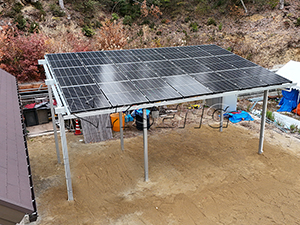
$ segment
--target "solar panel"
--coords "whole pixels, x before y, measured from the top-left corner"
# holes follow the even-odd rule
[[[199,47],[199,48],[206,51],[211,51],[224,49],[216,45],[202,45],[200,46]]]
[[[207,51],[212,55],[217,56],[228,55],[232,55],[233,53],[228,51],[224,49],[220,49],[216,50],[210,50],[212,51],[208,50]]]
[[[107,100],[103,94],[100,90],[96,85],[87,85],[85,86],[68,87],[64,87],[63,86],[62,91],[69,106],[71,111],[74,112],[79,112],[88,110],[103,109],[111,107],[110,103]]]
[[[157,78],[153,79],[149,79],[134,81],[133,82],[139,89],[149,100],[150,102],[161,101],[163,100],[180,98],[183,97],[177,92],[161,78]]]
[[[239,87],[239,89],[245,89],[249,88],[262,87],[267,86],[267,83],[263,82],[259,77],[250,77],[252,78],[246,77],[239,77],[241,78],[236,78],[230,79],[230,82]]]
[[[220,81],[216,81],[205,83],[203,83],[203,85],[211,90],[212,92],[217,93],[225,92],[230,91],[239,90],[240,88],[236,85],[228,80],[224,80]]]
[[[226,79],[219,74],[214,72],[210,72],[212,73],[201,73],[190,75],[193,77],[198,81],[203,84],[203,83],[207,83],[215,81],[221,81]]]
[[[234,69],[234,66],[231,65],[226,63],[219,63],[215,64],[211,64],[207,65],[208,68],[213,71],[221,71]]]
[[[182,95],[186,97],[191,96],[203,95],[205,94],[212,93],[212,91],[211,91],[204,86],[188,75],[185,75],[181,76],[176,76],[164,78],[164,79],[169,85],[173,87]]]
[[[187,53],[191,52],[198,51],[200,50],[199,46],[180,46],[182,47],[178,47],[178,50],[182,52]]]
[[[187,54],[183,53],[177,51],[176,53],[164,54],[162,54],[164,58],[165,57],[167,59],[178,59],[185,58],[189,58],[189,56]]]
[[[102,109],[120,106],[127,106],[138,104],[184,98],[195,96],[239,90],[289,83],[290,81],[216,45],[198,45],[196,46],[186,46],[161,48],[121,50],[69,53],[46,54],[45,58],[60,94],[64,97],[71,113],[97,109]]]
[[[207,66],[200,64],[198,64],[194,66],[189,66],[181,67],[179,67],[187,73],[191,74],[195,73],[208,72],[213,71],[208,67]]]
[[[257,65],[251,62],[246,60],[241,60],[243,61],[236,61],[230,62],[234,67],[239,68],[255,67],[257,66]]]
[[[53,72],[55,75],[60,84],[60,86],[70,86],[88,84],[93,83],[93,81],[91,77],[84,67],[78,67],[76,68],[67,68],[53,69]]]
[[[213,55],[208,52],[204,52],[206,51],[198,50],[200,51],[185,52],[185,54],[192,58],[201,57],[209,57]]]
[[[144,55],[139,55],[137,56],[140,61],[154,61],[165,60],[165,57],[161,56],[163,55],[159,55],[155,54],[157,55],[151,54],[146,54]]]
[[[123,82],[115,82],[100,84],[100,87],[103,91],[113,106],[122,106],[149,102],[133,84],[133,83],[129,81],[125,81]]]
[[[89,72],[90,72],[96,83],[112,82],[117,81],[123,81],[128,80],[126,76],[114,65],[109,64],[107,65],[103,65],[87,67]]]

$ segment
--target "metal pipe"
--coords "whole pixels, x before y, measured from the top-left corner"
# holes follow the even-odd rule
[[[68,195],[68,201],[73,201],[73,193],[72,189],[71,174],[70,169],[68,152],[67,145],[65,130],[64,120],[62,115],[60,112],[58,115],[60,127],[60,131],[62,147],[63,156],[65,171],[66,182]]]
[[[264,134],[266,118],[267,107],[268,95],[268,90],[265,90],[264,93],[263,106],[262,110],[261,125],[260,132],[259,147],[258,154],[262,154],[263,152],[263,148]]]
[[[146,108],[143,108],[143,136],[144,152],[144,171],[145,181],[148,181],[148,148],[147,131],[147,119]]]
[[[55,140],[56,151],[57,155],[57,159],[59,164],[61,163],[59,147],[58,143],[57,128],[56,130],[55,116],[53,104],[53,99],[52,94],[50,81],[48,84],[47,79],[46,81],[48,88],[49,99],[51,110],[51,114],[53,127]]]
[[[124,144],[123,129],[123,114],[121,110],[119,113],[119,119],[120,133],[121,150],[124,151]]]
[[[220,113],[220,127],[219,131],[222,132],[223,130],[223,117],[224,119],[223,110],[223,97],[221,97],[221,106],[220,110],[221,108]]]

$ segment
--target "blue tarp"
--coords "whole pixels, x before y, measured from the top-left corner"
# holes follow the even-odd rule
[[[250,114],[244,111],[239,111],[237,112],[232,112],[224,114],[224,116],[228,116],[230,121],[230,122],[235,123],[237,123],[241,121],[251,121],[255,120],[250,116]]]
[[[143,117],[143,109],[136,109],[138,110],[134,110],[131,114],[131,115],[134,119],[136,116],[137,115],[141,117]],[[146,109],[146,113],[147,117],[149,116],[150,112],[150,110]]]
[[[283,96],[279,103],[279,105],[281,105],[280,109],[276,110],[279,112],[291,112],[295,107],[296,109],[297,105],[299,91],[295,89],[290,90],[292,91],[288,91],[282,90],[282,94]]]

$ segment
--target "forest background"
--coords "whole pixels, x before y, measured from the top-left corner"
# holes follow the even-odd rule
[[[43,68],[38,65],[38,60],[43,58],[46,53],[70,52],[163,47],[208,44],[216,44],[262,66],[269,68],[275,65],[286,63],[290,60],[300,61],[300,3],[296,0],[235,0],[108,0],[58,0],[43,1],[39,0],[0,0],[0,67],[15,76],[19,82],[26,82],[39,81],[45,78]]]

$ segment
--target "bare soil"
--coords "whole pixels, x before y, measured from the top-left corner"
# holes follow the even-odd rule
[[[67,202],[67,193],[64,175],[64,166],[57,164],[54,139],[52,135],[28,139],[29,150],[39,214],[38,224],[162,224],[300,224],[300,202],[300,146],[298,140],[284,134],[280,134],[271,129],[267,129],[265,133],[264,152],[261,156],[257,154],[258,146],[259,122],[243,122],[237,125],[230,124],[222,133],[208,126],[209,120],[205,119],[201,129],[194,129],[195,123],[188,124],[184,129],[160,129],[151,127],[149,133],[149,182],[144,181],[143,139],[141,131],[135,131],[136,136],[132,136],[133,130],[128,131],[131,137],[125,138],[125,152],[120,151],[120,141],[116,139],[100,143],[85,144],[79,140],[84,138],[68,132],[67,136],[74,195],[75,201]]]

